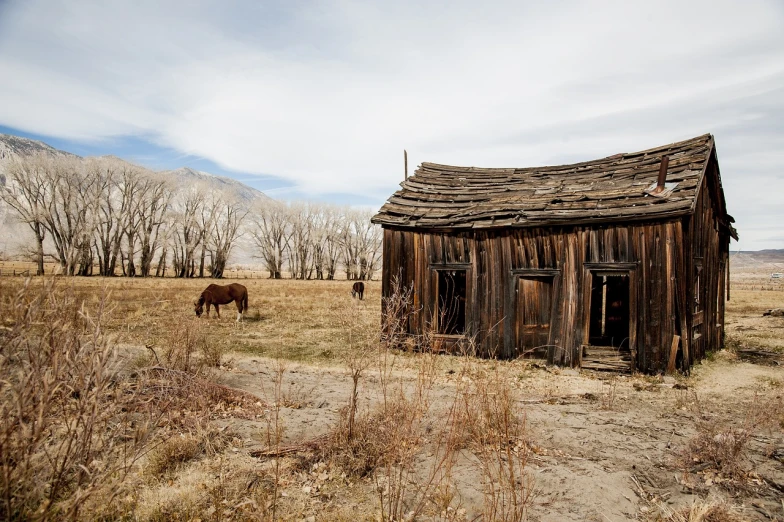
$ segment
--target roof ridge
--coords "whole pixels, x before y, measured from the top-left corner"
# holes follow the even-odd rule
[[[537,169],[535,170],[562,168],[576,167],[593,164],[612,159],[622,159],[642,155],[649,155],[654,152],[685,146],[695,142],[700,142],[704,141],[706,144],[713,141],[713,136],[710,132],[692,138],[634,152],[622,152],[600,158],[569,164],[543,165],[532,167],[492,167],[462,166],[443,164],[432,162],[421,162],[420,168],[426,166],[440,170],[460,171],[464,170],[478,172],[489,171],[512,170],[524,170]]]

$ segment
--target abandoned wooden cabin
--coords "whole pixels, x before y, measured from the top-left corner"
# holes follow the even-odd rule
[[[531,168],[481,168],[422,163],[372,219],[384,228],[382,296],[388,298],[398,288],[410,287],[414,299],[404,324],[408,334],[430,338],[441,347],[454,348],[470,338],[482,356],[507,358],[526,357],[546,358],[548,363],[575,367],[651,372],[687,370],[708,352],[723,347],[724,303],[729,297],[729,240],[738,236],[726,209],[714,139],[710,134],[636,153],[626,153],[572,165]]]

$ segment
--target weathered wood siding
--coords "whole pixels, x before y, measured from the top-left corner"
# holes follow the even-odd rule
[[[704,179],[697,196],[694,213],[684,220],[689,251],[686,262],[686,269],[688,276],[687,292],[688,312],[686,316],[691,343],[690,364],[703,358],[707,352],[722,349],[724,341],[725,290],[727,278],[729,247],[729,232],[721,226],[718,217],[719,192],[716,160],[714,155],[708,165]]]
[[[678,219],[666,222],[643,224],[465,231],[422,232],[384,227],[383,296],[390,295],[392,277],[399,277],[402,284],[413,286],[414,312],[409,319],[409,334],[421,334],[432,324],[436,294],[435,269],[449,267],[467,269],[466,321],[467,335],[475,337],[482,356],[517,357],[521,330],[517,310],[521,306],[517,292],[519,278],[543,278],[548,284],[527,286],[552,290],[552,296],[532,296],[528,302],[551,303],[548,359],[550,363],[571,366],[579,365],[581,344],[587,343],[590,299],[591,271],[618,271],[630,274],[630,336],[635,370],[653,372],[666,370],[673,338],[685,328],[687,289],[686,264],[682,223]]]

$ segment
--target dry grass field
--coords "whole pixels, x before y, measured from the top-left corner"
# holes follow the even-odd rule
[[[726,328],[728,350],[713,354],[688,376],[623,376],[546,367],[534,361],[497,361],[391,350],[380,344],[380,283],[367,283],[365,301],[352,300],[348,281],[239,280],[249,289],[250,308],[243,323],[236,325],[233,305],[222,307],[221,318],[196,319],[192,303],[209,280],[97,278],[0,278],[0,389],[3,395],[0,441],[0,518],[55,520],[573,520],[784,520],[784,374],[780,366],[784,352],[784,317],[762,317],[765,309],[784,307],[784,292],[760,276],[735,275]]]

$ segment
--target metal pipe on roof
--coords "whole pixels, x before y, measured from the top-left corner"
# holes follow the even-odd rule
[[[665,187],[667,171],[669,162],[669,156],[665,154],[662,158],[659,172],[657,181],[657,185],[652,194],[657,194],[663,191]]]
[[[404,180],[407,180],[408,176],[407,159],[407,152],[404,148]]]

